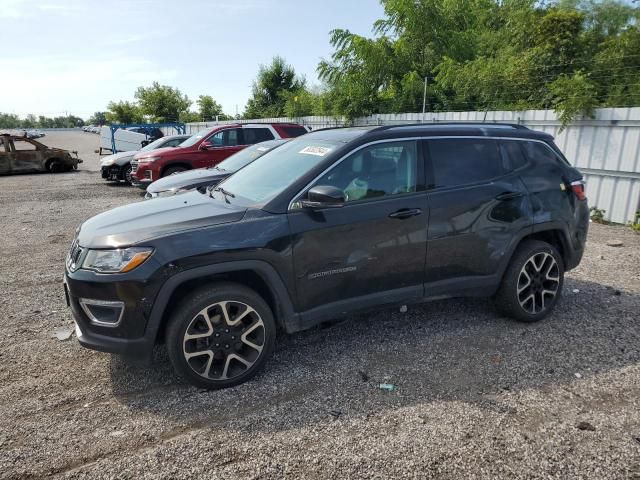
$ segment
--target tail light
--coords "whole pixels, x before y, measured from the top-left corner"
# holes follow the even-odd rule
[[[576,195],[577,199],[582,201],[587,199],[586,198],[584,184],[585,183],[582,180],[576,181],[571,182],[571,188],[574,194]]]

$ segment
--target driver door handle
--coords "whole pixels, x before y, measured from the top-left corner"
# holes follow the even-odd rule
[[[419,215],[422,213],[422,210],[418,208],[408,209],[410,208],[404,208],[390,214],[389,213],[389,218],[404,219]]]

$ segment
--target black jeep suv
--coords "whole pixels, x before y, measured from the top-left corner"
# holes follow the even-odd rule
[[[549,135],[515,125],[465,124],[436,124],[322,130],[294,139],[254,161],[206,193],[196,191],[117,208],[91,218],[79,228],[66,262],[65,290],[76,321],[78,339],[85,347],[148,359],[155,344],[164,341],[175,370],[193,384],[206,388],[223,388],[246,381],[264,365],[273,348],[277,331],[296,332],[357,310],[457,296],[493,296],[499,312],[523,322],[537,321],[549,314],[561,295],[564,273],[580,263],[588,228],[588,211],[581,174],[568,163]]]

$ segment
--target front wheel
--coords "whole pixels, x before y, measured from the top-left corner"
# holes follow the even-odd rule
[[[530,240],[526,240],[516,250],[504,276],[500,287],[495,298],[497,308],[504,314],[517,320],[525,322],[533,322],[543,319],[552,311],[561,294],[564,278],[564,266],[563,261],[557,250],[546,242]]]
[[[132,182],[132,167],[130,163],[126,164],[123,168],[123,177],[126,183],[130,184],[131,186]]]
[[[238,284],[225,282],[213,284],[190,295],[181,303],[172,316],[167,327],[166,342],[169,357],[176,372],[194,385],[208,389],[217,389],[231,387],[249,380],[264,366],[275,344],[276,327],[272,312],[263,299],[254,291]]]
[[[166,177],[173,174],[183,172],[187,170],[185,167],[179,166],[173,166],[175,167],[170,167],[165,170],[162,175],[162,177]]]

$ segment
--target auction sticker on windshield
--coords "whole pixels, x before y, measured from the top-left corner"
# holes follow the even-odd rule
[[[327,153],[331,151],[331,148],[327,147],[315,146],[307,146],[298,153],[302,154],[306,154],[319,156],[323,156],[327,154]]]

